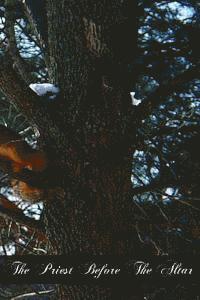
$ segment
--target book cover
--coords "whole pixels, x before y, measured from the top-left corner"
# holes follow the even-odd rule
[[[150,300],[163,299],[199,300],[199,264],[200,238],[199,215],[200,149],[199,138],[200,92],[199,69],[200,61],[199,26],[200,6],[196,1],[98,0],[0,0],[0,189],[0,299],[93,299]]]

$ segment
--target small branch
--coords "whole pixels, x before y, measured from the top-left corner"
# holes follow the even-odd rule
[[[20,77],[13,68],[10,60],[8,56],[4,55],[3,57],[0,57],[0,89],[10,102],[14,103],[22,113],[27,117],[28,121],[40,131],[42,138],[47,140],[50,139],[53,143],[53,139],[57,139],[57,137],[61,135],[61,131],[60,118],[58,121],[57,115],[52,113],[52,108],[47,98],[45,97],[39,96],[35,93],[29,87]],[[62,137],[64,141],[66,138],[64,133]]]
[[[132,196],[135,196],[143,193],[157,191],[155,190],[171,187],[180,187],[184,185],[185,186],[190,185],[191,182],[189,178],[188,179],[188,180],[181,181],[175,180],[164,181],[164,182],[155,181],[147,185],[145,185],[133,188],[132,191]]]
[[[190,199],[184,200],[183,200],[179,197],[167,194],[168,193],[156,192],[158,195],[162,196],[167,197],[171,200],[174,201],[178,201],[180,203],[190,207],[195,210],[200,211],[200,209],[197,207],[196,207],[189,202],[187,201],[192,199]],[[199,199],[196,200],[199,201]]]
[[[38,7],[37,14],[37,21],[35,16],[34,15],[32,9],[34,9],[34,5],[36,6],[36,4],[33,4],[31,1],[23,1],[24,12],[30,24],[37,41],[37,46],[44,51],[47,45],[48,37],[47,23],[46,10],[46,1],[39,1],[42,3],[37,3]],[[42,22],[42,26],[41,24],[40,22]]]
[[[16,300],[25,299],[23,298],[38,296],[36,297],[40,296],[43,296],[53,294],[55,293],[55,290],[53,289],[51,290],[41,291],[28,293],[19,295],[15,297],[11,298],[11,300]]]
[[[156,89],[156,91],[151,94],[137,107],[135,109],[133,114],[134,116],[134,121],[136,117],[138,122],[139,122],[144,119],[149,115],[151,114],[153,110],[159,106],[164,101],[166,97],[175,92],[179,92],[184,89],[183,85],[196,78],[198,78],[200,71],[199,65],[189,69],[182,73],[162,84]]]
[[[5,29],[8,41],[8,52],[10,55],[14,63],[14,65],[18,71],[20,75],[27,84],[29,84],[33,82],[33,77],[28,70],[28,66],[25,62],[21,57],[18,50],[16,42],[15,31],[15,23],[16,13],[15,13],[17,5],[17,1],[15,0],[6,0],[5,5],[6,10],[5,11]]]
[[[150,132],[151,133],[146,135],[150,138],[158,136],[174,134],[178,132],[185,134],[186,133],[192,133],[196,132],[199,133],[200,131],[200,126],[198,125],[188,125],[190,126],[183,125],[185,126],[173,127],[168,127],[166,126],[162,127],[158,130],[154,130]]]
[[[26,35],[29,39],[29,40],[35,44],[38,48],[41,48],[40,44],[36,41],[38,40],[26,30],[25,29],[17,19],[16,22],[16,23],[21,30],[23,31],[24,35]],[[41,52],[38,53],[41,55],[42,51],[41,49]]]
[[[15,204],[8,200],[5,196],[1,195],[0,196],[0,214],[4,217],[11,219],[11,220],[22,224],[43,234],[44,236],[44,229],[41,225],[40,222],[37,221],[24,215],[22,210],[18,208]]]
[[[151,143],[153,143],[152,139],[158,137],[162,137],[165,135],[174,135],[178,133],[185,134],[196,134],[200,133],[200,126],[195,124],[193,125],[186,125],[174,127],[164,126],[157,129],[154,129],[149,132],[141,131],[139,131],[139,135],[137,136],[137,140],[135,144],[133,145],[135,145],[137,149],[142,149],[146,146],[145,141],[146,140],[151,140]]]
[[[170,184],[168,183],[163,183],[163,184],[158,182],[154,182],[154,183],[133,188],[132,193],[133,197],[134,196],[145,193],[146,192],[153,192],[151,191],[158,189],[159,187],[159,189],[167,187],[169,187]]]
[[[3,56],[5,57],[0,58],[0,89],[10,101],[17,105],[20,110],[27,116],[28,120],[38,127],[42,131],[46,131],[46,128],[51,127],[55,127],[52,123],[48,108],[48,103],[42,101],[43,98],[36,95],[29,87],[19,76],[15,71],[12,66],[11,62],[7,56]]]

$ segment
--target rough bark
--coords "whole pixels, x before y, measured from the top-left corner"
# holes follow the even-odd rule
[[[123,137],[134,135],[130,120],[131,110],[131,99],[122,87],[108,87],[104,84],[103,73],[97,69],[98,59],[110,51],[104,42],[109,39],[109,28],[124,18],[120,9],[120,1],[98,1],[94,3],[89,1],[76,2],[72,1],[47,1],[49,50],[51,66],[51,79],[61,87],[60,106],[62,110],[63,130],[66,135],[66,142],[60,144],[60,159],[62,160],[64,173],[62,182],[63,194],[58,196],[55,192],[53,201],[46,203],[45,212],[45,221],[48,235],[52,243],[52,254],[104,254],[133,255],[137,247],[135,243],[131,194],[132,139],[126,137],[126,144]],[[97,287],[77,286],[63,286],[59,288],[59,299],[111,299],[111,290]],[[94,37],[90,31],[91,22],[95,32]],[[90,34],[90,46],[87,38]]]
[[[124,7],[122,1],[67,1],[47,0],[48,22],[48,52],[50,65],[49,73],[52,81],[60,87],[60,95],[55,104],[51,105],[40,100],[15,73],[11,65],[7,65],[2,61],[0,72],[1,77],[0,84],[2,90],[27,116],[32,123],[39,129],[41,136],[41,143],[47,151],[49,159],[49,171],[53,172],[55,186],[47,190],[44,214],[45,225],[47,235],[52,244],[52,254],[126,255],[134,255],[138,250],[134,232],[134,217],[132,204],[131,181],[132,159],[134,132],[132,127],[131,100],[127,86],[118,85],[119,81],[115,73],[117,69],[105,70],[105,58],[111,67],[120,57],[120,53],[112,53],[116,46],[111,44],[113,27],[117,26],[127,18],[127,11]],[[58,290],[58,299],[112,299],[112,293],[110,288],[82,286],[61,286]],[[52,185],[52,180],[46,183]]]

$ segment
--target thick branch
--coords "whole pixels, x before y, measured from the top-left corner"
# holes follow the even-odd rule
[[[158,189],[166,188],[170,186],[171,186],[172,182],[168,183],[152,182],[154,183],[150,183],[150,184],[137,187],[133,188],[132,193],[133,197],[134,196],[148,192],[152,192]],[[175,182],[174,184],[173,182],[173,186],[176,186]]]
[[[55,136],[57,136],[60,132],[52,121],[49,112],[48,100],[44,101],[42,97],[37,96],[29,87],[18,75],[12,67],[12,65],[8,58],[4,56],[4,57],[0,59],[0,89],[10,101],[17,105],[23,114],[25,114],[30,122],[38,127],[41,132],[48,132],[47,128],[52,128],[51,132],[51,136],[53,136],[55,130]]]
[[[20,75],[27,84],[29,84],[33,82],[34,78],[28,71],[28,66],[25,62],[21,57],[18,50],[16,43],[15,30],[15,25],[16,13],[15,13],[17,5],[17,1],[15,0],[7,0],[5,3],[5,9],[6,7],[5,16],[5,28],[8,41],[8,52],[10,55],[13,61],[16,68]]]
[[[162,181],[158,181],[156,180],[147,185],[145,185],[133,188],[132,191],[132,196],[135,196],[143,193],[157,191],[155,190],[171,187],[180,187],[189,185],[193,182],[192,178],[191,181],[188,177],[187,181],[185,180],[173,180],[171,179]]]
[[[198,64],[196,67],[191,68],[188,70],[178,75],[174,78],[169,80],[158,87],[155,92],[154,92],[143,101],[134,111],[134,120],[135,118],[139,122],[143,119],[144,119],[149,115],[151,114],[153,110],[159,106],[162,102],[164,102],[165,98],[175,92],[179,92],[184,89],[184,84],[198,77],[200,73],[200,69]]]
[[[181,134],[192,133],[196,133],[200,132],[200,126],[198,125],[188,125],[190,126],[183,125],[185,126],[173,127],[168,127],[166,126],[162,127],[158,130],[153,130],[149,135],[148,133],[148,137],[153,137],[165,135],[169,135],[174,134],[178,132],[183,133]]]
[[[14,203],[10,202],[7,198],[2,195],[0,195],[0,214],[4,215],[3,216],[8,218],[12,220],[13,221],[18,222],[30,228],[40,232],[44,234],[44,229],[41,225],[40,222],[37,221],[24,215],[22,210],[17,207]]]
[[[138,135],[136,143],[134,144],[138,150],[144,148],[145,144],[145,140],[166,136],[164,135],[176,135],[177,133],[186,134],[195,134],[200,133],[200,127],[199,125],[191,124],[193,125],[189,125],[179,126],[175,127],[163,126],[157,129],[153,129],[149,132],[141,131],[139,131],[140,134]]]
[[[46,50],[47,46],[48,35],[47,22],[46,2],[46,1],[37,0],[35,1],[29,1],[23,0],[24,11],[33,31],[36,38],[37,39],[39,48]]]

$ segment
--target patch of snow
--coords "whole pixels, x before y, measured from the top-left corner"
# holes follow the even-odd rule
[[[20,227],[25,231],[28,232],[28,228],[25,226]]]
[[[56,96],[59,92],[59,88],[53,84],[49,83],[33,83],[28,86],[39,96],[43,96],[47,94],[47,93],[50,94],[54,94],[48,97],[52,100],[56,98]]]
[[[132,101],[132,105],[137,106],[142,102],[140,99],[136,99],[135,96],[136,93],[134,92],[132,92],[130,93]]]
[[[51,96],[50,95],[49,99],[54,100],[56,98],[56,94],[55,94]]]

